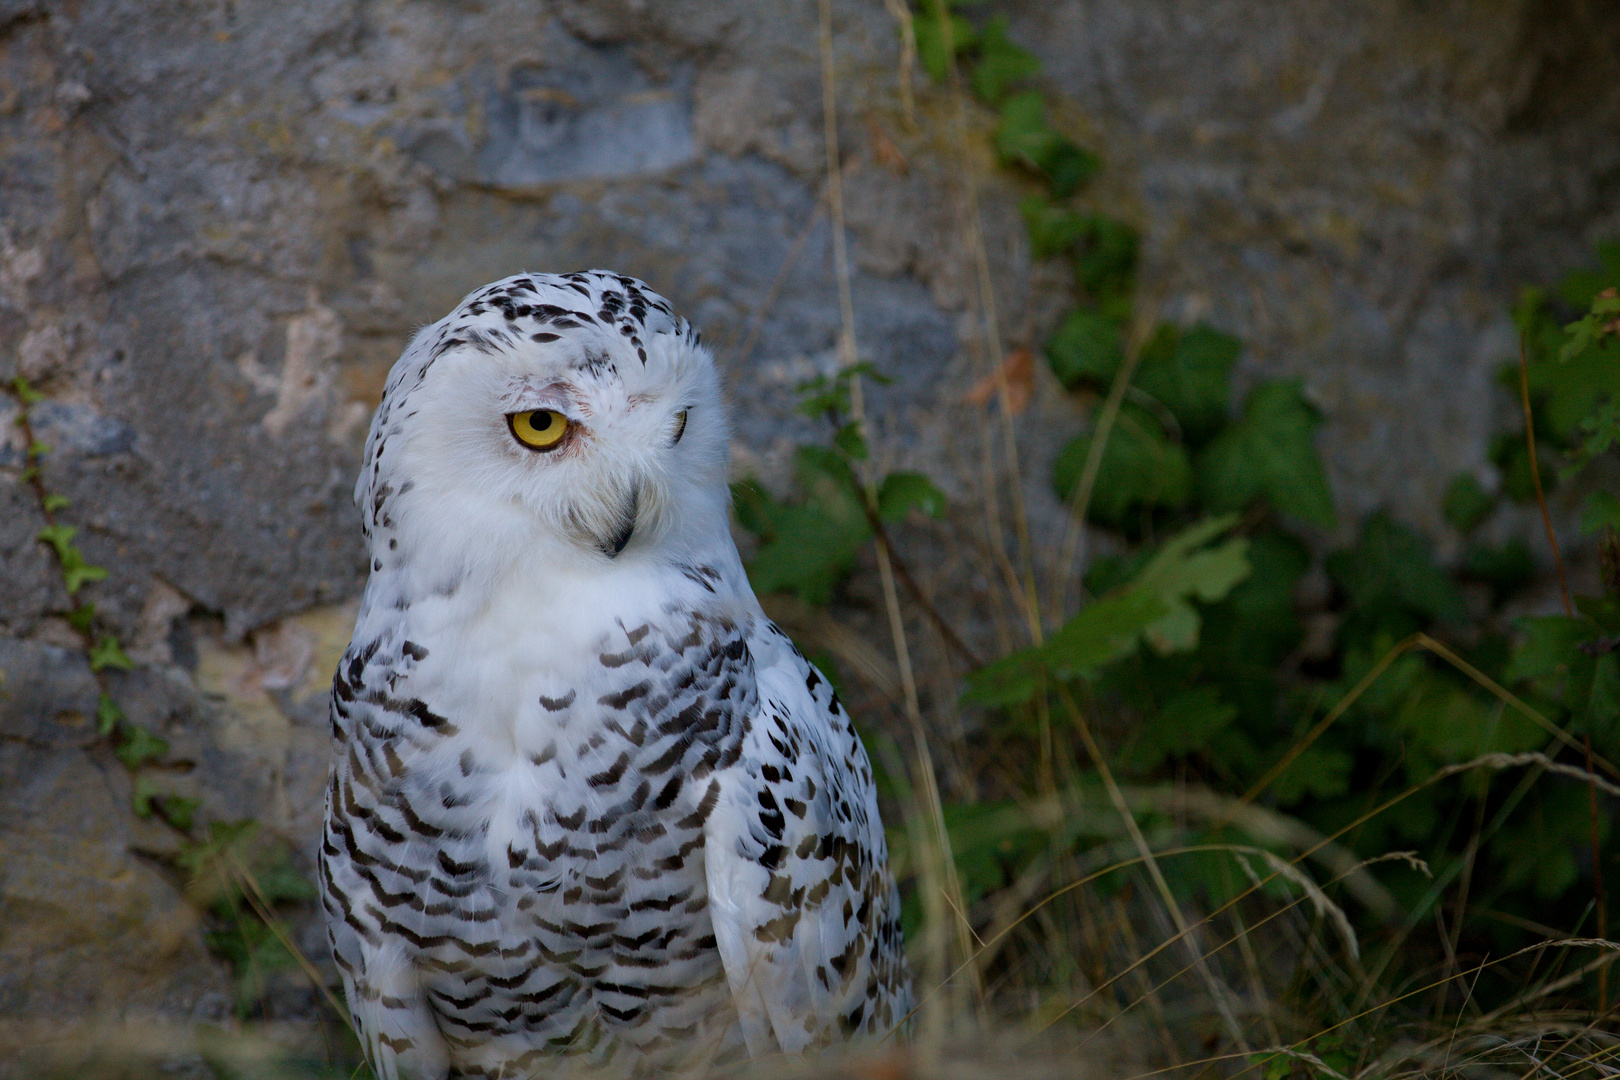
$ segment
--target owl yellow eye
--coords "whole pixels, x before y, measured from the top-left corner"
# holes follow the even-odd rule
[[[687,421],[687,411],[683,410],[676,414],[676,427],[671,446],[678,444],[683,436]]]
[[[513,435],[522,445],[535,450],[549,450],[558,445],[568,430],[569,422],[562,414],[551,410],[533,410],[508,415],[508,425]]]

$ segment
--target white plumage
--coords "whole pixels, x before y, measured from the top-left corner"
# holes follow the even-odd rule
[[[381,1077],[525,1076],[567,1054],[602,1061],[671,1063],[803,1049],[852,1032],[887,1032],[910,1008],[898,912],[868,759],[831,687],[758,608],[730,537],[727,519],[727,431],[714,364],[694,331],[638,280],[594,272],[513,277],[471,293],[451,315],[419,332],[390,374],[356,489],[373,563],[354,637],[334,680],[332,719],[336,751],[321,860],[330,939],[373,1066]]]

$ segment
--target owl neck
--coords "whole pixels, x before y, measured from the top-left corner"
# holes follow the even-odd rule
[[[722,611],[741,616],[758,610],[729,530],[683,531],[662,536],[657,544],[629,545],[616,558],[558,537],[515,536],[497,527],[475,537],[459,529],[439,537],[403,537],[379,529],[371,538],[372,568],[362,604],[361,621],[470,625],[487,619],[504,626],[513,611],[526,611],[536,620],[594,635],[597,623],[652,619],[671,605],[689,610]]]

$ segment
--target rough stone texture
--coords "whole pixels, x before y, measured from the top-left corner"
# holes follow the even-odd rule
[[[1446,482],[1462,469],[1485,473],[1486,422],[1511,403],[1496,389],[1496,370],[1517,355],[1507,308],[1522,285],[1549,281],[1588,261],[1594,240],[1620,235],[1620,21],[1612,7],[1561,0],[1493,0],[1487,3],[1295,0],[1257,6],[1240,0],[1147,0],[1135,3],[1020,3],[1012,35],[1042,56],[1049,75],[1126,177],[1146,234],[1144,283],[1166,318],[1206,318],[1242,337],[1250,349],[1242,369],[1248,379],[1298,373],[1329,418],[1320,440],[1340,506],[1350,521],[1383,504],[1434,534],[1444,530],[1438,510]]]
[[[795,384],[830,365],[840,322],[827,223],[815,4],[753,0],[301,1],[272,5],[0,0],[0,380],[23,373],[49,398],[34,411],[49,488],[65,495],[86,554],[112,573],[84,592],[123,633],[141,667],[107,683],[132,717],[172,741],[168,789],[200,797],[211,820],[254,817],[309,850],[326,753],[321,697],[364,567],[349,491],[368,412],[407,337],[476,286],[519,269],[615,268],[645,278],[706,332],[736,403],[738,469],[781,480],[791,446],[811,430],[792,410]],[[1144,228],[1143,305],[1174,320],[1208,319],[1247,341],[1241,380],[1299,373],[1330,418],[1321,441],[1346,524],[1377,504],[1438,532],[1437,495],[1457,469],[1479,470],[1495,413],[1494,369],[1512,353],[1506,307],[1521,282],[1551,277],[1620,225],[1620,23],[1607,7],[1570,0],[1059,0],[1008,0],[1012,36],[1045,58],[1058,121],[1110,162],[1091,200]],[[175,840],[129,814],[131,779],[93,736],[94,687],[61,617],[69,604],[35,535],[45,520],[26,485],[13,400],[0,405],[0,758],[1,1014],[33,1016],[141,1006],[189,1016],[224,984],[187,907],[141,851],[170,852]],[[915,128],[902,113],[895,25],[881,3],[838,0],[834,22],[855,310],[861,353],[898,378],[871,395],[881,461],[931,471],[964,506],[956,532],[915,537],[940,553],[918,565],[965,606],[997,590],[976,523],[983,413],[959,400],[984,367],[960,179],[974,169],[1001,327],[1009,345],[1038,345],[1062,305],[1066,270],[1031,265],[1015,206],[1026,183],[993,167],[983,139],[992,118],[970,105],[968,164],[956,154],[950,102],[919,73]],[[1062,533],[1045,470],[1080,416],[1043,373],[1019,434],[1036,538]],[[845,631],[827,633],[882,697],[893,665]]]
[[[0,1012],[9,1022],[122,1014],[135,1010],[216,1018],[228,1008],[228,981],[204,949],[200,916],[140,852],[153,832],[130,813],[131,780],[97,737],[94,717],[99,691],[81,652],[47,645],[0,638],[0,850],[6,854],[0,869]]]

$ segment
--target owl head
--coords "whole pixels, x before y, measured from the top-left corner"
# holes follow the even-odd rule
[[[727,426],[712,358],[691,326],[640,281],[607,271],[517,275],[475,290],[447,317],[419,331],[392,370],[371,427],[355,495],[371,550],[373,572],[413,565],[449,579],[492,573],[520,558],[587,571],[658,559],[700,557],[716,544],[730,545],[726,514]]]

